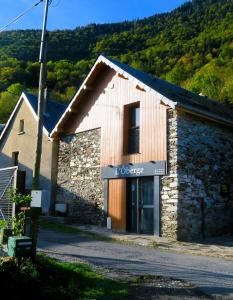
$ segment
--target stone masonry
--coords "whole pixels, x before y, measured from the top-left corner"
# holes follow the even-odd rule
[[[178,187],[177,161],[177,120],[176,115],[174,110],[168,110],[168,125],[167,123],[168,128],[167,133],[168,133],[167,140],[167,176],[163,176],[161,179],[161,235],[168,238],[177,239],[177,221],[178,217],[177,213],[178,201],[179,196],[177,187]]]
[[[102,220],[103,214],[103,205],[104,201],[103,196],[103,185],[100,172],[100,140],[101,128],[92,130],[64,137],[61,139],[59,148],[58,167],[57,193],[56,202],[59,203],[66,203],[68,206],[68,215],[78,223],[98,224]]]
[[[197,116],[175,110],[168,109],[168,147],[167,176],[161,177],[161,235],[168,238],[182,240],[192,240],[229,233],[233,227],[232,221],[233,211],[233,131],[223,125],[205,120]],[[67,136],[62,138],[59,149],[57,202],[68,203],[68,215],[80,223],[99,224],[103,219],[103,207],[104,199],[103,184],[100,173],[100,141],[101,129],[96,129],[73,135]]]
[[[162,210],[162,217],[161,221],[162,235],[165,237],[190,240],[229,233],[232,229],[233,203],[233,138],[233,131],[225,126],[196,117],[186,113],[173,110],[169,110],[168,115],[168,175],[162,178],[161,198]]]

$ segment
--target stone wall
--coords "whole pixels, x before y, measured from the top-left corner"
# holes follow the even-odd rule
[[[185,113],[170,109],[168,109],[168,174],[161,178],[161,233],[163,237],[182,240],[192,240],[210,236],[215,236],[227,233],[232,229],[233,201],[233,133],[228,127]],[[100,174],[100,129],[96,129],[65,137],[60,142],[58,164],[58,179],[57,202],[67,203],[70,216],[80,223],[99,224],[103,218],[103,184]],[[229,186],[232,194],[224,195],[220,192],[223,185]]]
[[[161,193],[162,203],[162,232],[163,236],[189,240],[229,233],[232,228],[233,202],[232,189],[233,180],[232,176],[233,172],[233,132],[229,128],[188,114],[170,110],[168,121],[169,136],[168,141],[168,175],[162,179],[162,189]],[[231,192],[227,195],[220,193],[223,185],[229,187]]]
[[[167,176],[163,176],[161,179],[161,235],[164,237],[175,239],[177,238],[177,217],[178,193],[178,186],[177,163],[177,138],[178,140],[177,131],[177,120],[176,111],[172,110],[168,110],[168,120],[167,124],[168,128],[167,133],[167,154],[168,152],[167,161]]]
[[[63,137],[60,142],[59,148],[58,167],[57,195],[56,200],[57,203],[67,203],[69,216],[78,223],[99,224],[102,220],[103,214],[103,205],[104,201],[103,196],[103,185],[100,172],[100,151],[101,129],[96,129],[74,135]]]

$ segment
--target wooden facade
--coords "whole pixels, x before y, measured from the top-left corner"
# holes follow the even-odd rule
[[[95,80],[89,79],[89,85],[82,92],[70,111],[70,115],[65,117],[65,126],[59,130],[68,134],[78,133],[97,128],[101,128],[101,165],[103,166],[145,162],[167,160],[167,106],[161,104],[154,94],[148,92],[141,88],[132,81],[128,79],[106,66],[102,66],[102,68],[94,71],[99,73],[94,75]],[[124,231],[126,230],[126,185],[125,180],[109,180],[109,193],[108,214],[111,216],[113,229]],[[140,141],[139,154],[124,154],[125,112],[125,106],[138,102],[140,106]]]
[[[101,162],[102,166],[111,164],[115,165],[129,163],[136,163],[154,160],[167,160],[167,144],[166,140],[167,132],[167,107],[157,101],[153,95],[136,87],[133,82],[118,76],[114,70],[108,70],[101,76],[99,76],[97,81],[92,87],[92,91],[87,92],[79,106],[79,112],[73,115],[73,119],[66,123],[69,127],[63,130],[69,133],[78,133],[97,128],[101,128]],[[124,109],[125,105],[136,103],[140,102],[140,153],[131,155],[124,155],[123,147],[124,125]]]

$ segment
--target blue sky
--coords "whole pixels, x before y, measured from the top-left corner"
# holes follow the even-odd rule
[[[72,29],[78,26],[82,26],[91,23],[110,23],[147,17],[158,13],[170,11],[188,0],[107,0],[53,0],[49,11],[48,28],[49,30],[58,29]],[[10,21],[38,1],[36,0],[0,0],[0,29]],[[9,29],[27,29],[25,28],[36,29],[41,28],[43,15],[43,3],[32,10],[28,15],[23,18],[17,23],[11,26]]]

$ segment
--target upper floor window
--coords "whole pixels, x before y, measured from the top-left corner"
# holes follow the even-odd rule
[[[139,153],[140,137],[140,107],[139,102],[133,104],[125,106],[125,120],[124,125],[125,129],[124,146],[124,150],[125,154],[130,154]]]
[[[24,133],[24,120],[22,120],[24,119],[20,120],[19,125],[19,133]]]
[[[19,156],[19,152],[18,151],[16,152],[12,152],[12,165],[14,166],[18,166],[18,162],[19,164],[18,160]]]

